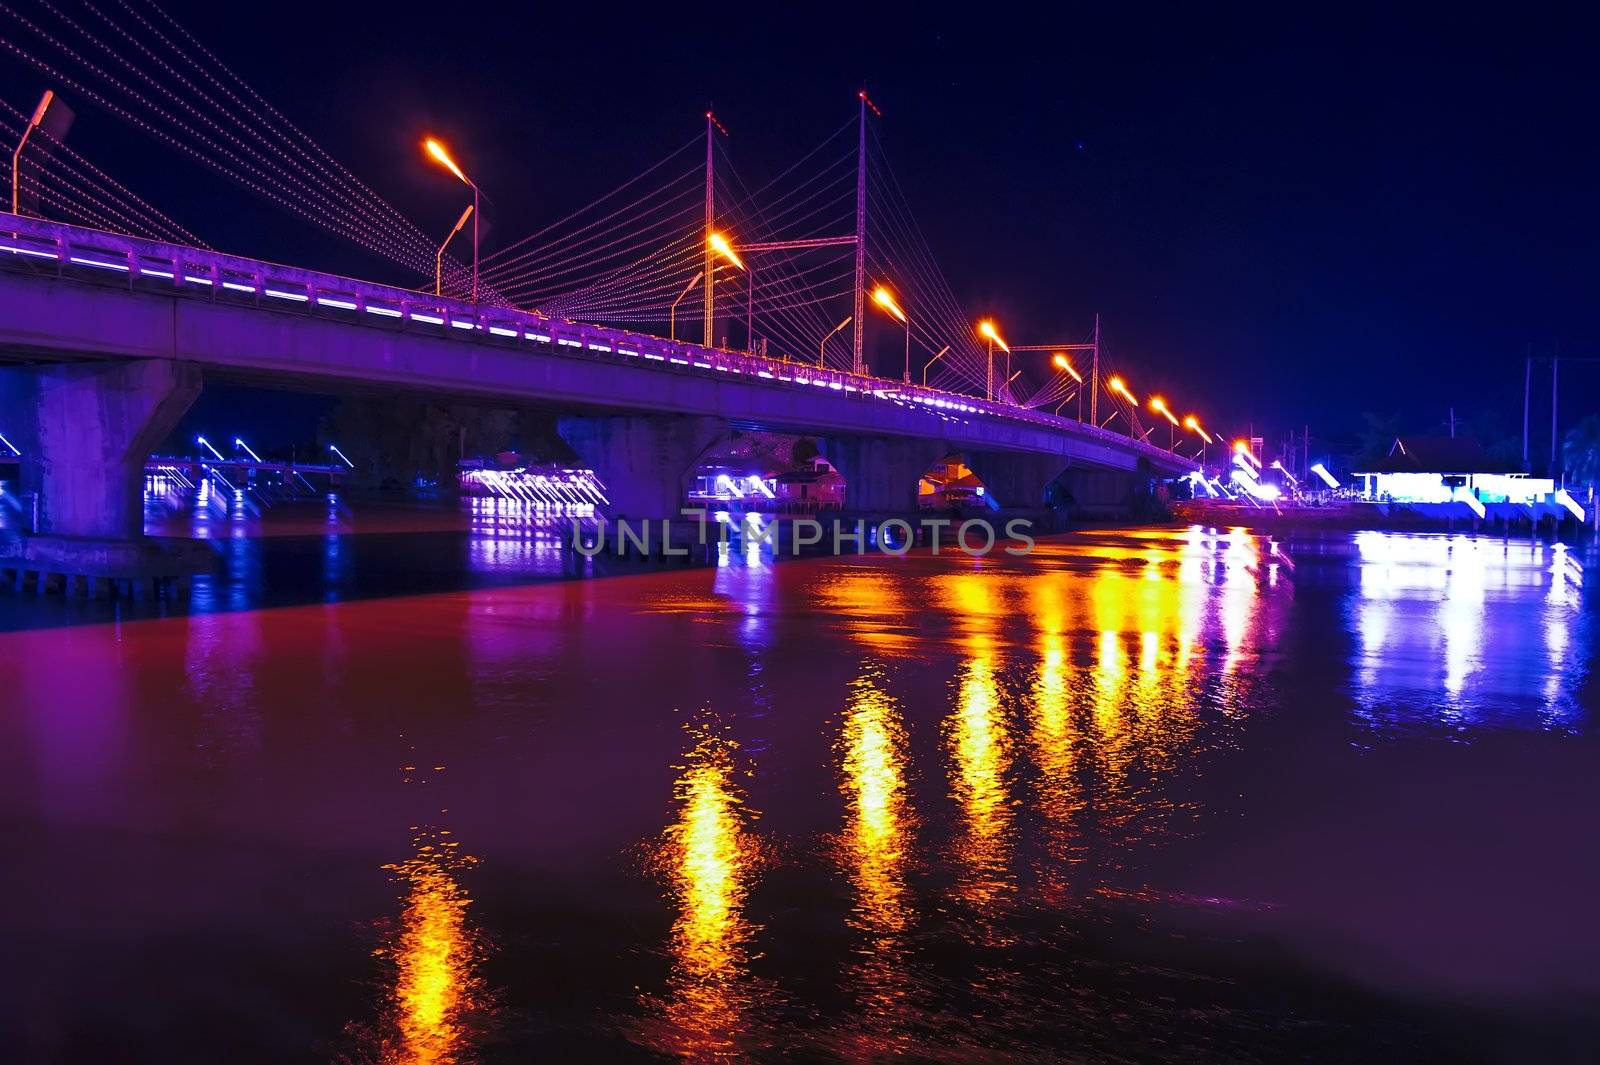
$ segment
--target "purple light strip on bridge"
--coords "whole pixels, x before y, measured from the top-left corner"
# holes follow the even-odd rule
[[[206,251],[20,216],[10,216],[0,227],[10,239],[0,241],[0,252],[126,274],[132,279],[151,277],[171,282],[176,273],[188,284],[345,310],[510,339],[519,338],[555,347],[645,358],[691,369],[739,373],[782,384],[811,385],[906,405],[913,402],[935,413],[948,411],[1034,425],[1070,433],[1186,468],[1194,465],[1151,444],[1076,421],[956,393],[825,369],[805,369],[806,377],[775,374],[774,369],[794,373],[791,361],[666,340],[649,335],[551,318],[536,313],[484,307],[409,290]],[[250,284],[225,280],[224,276],[250,278]],[[212,276],[198,276],[196,267]]]

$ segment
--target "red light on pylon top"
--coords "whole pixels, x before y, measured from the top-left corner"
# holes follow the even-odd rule
[[[878,117],[883,118],[882,112],[863,89],[858,92],[858,99]]]

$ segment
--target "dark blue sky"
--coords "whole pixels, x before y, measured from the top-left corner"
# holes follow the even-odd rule
[[[1026,18],[995,8],[810,7],[748,15],[673,5],[650,18],[598,6],[276,8],[180,2],[168,10],[294,121],[428,231],[446,229],[461,205],[416,156],[422,129],[448,135],[498,206],[496,239],[508,239],[569,211],[694,135],[708,100],[733,132],[729,152],[752,173],[783,166],[846,120],[862,83],[883,106],[882,140],[958,295],[972,312],[996,315],[1014,340],[1053,340],[1086,330],[1095,309],[1103,313],[1108,343],[1137,386],[1164,391],[1224,424],[1309,425],[1316,436],[1353,429],[1362,410],[1402,413],[1421,431],[1444,421],[1447,408],[1496,411],[1518,429],[1525,344],[1600,355],[1595,303],[1600,168],[1592,117],[1599,111],[1589,28],[1553,15],[1501,20],[1464,13],[1358,14],[1289,20],[1262,13],[1147,7],[1109,14],[1100,5]],[[386,270],[234,187],[208,181],[83,103],[73,144],[219,247],[375,277]],[[0,56],[0,92],[26,108],[45,81]],[[1594,373],[1572,367],[1562,419],[1599,409]]]

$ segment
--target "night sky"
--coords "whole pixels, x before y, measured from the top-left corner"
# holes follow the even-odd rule
[[[996,316],[1013,342],[1051,342],[1086,333],[1098,309],[1110,348],[1140,395],[1159,389],[1225,427],[1299,428],[1330,440],[1359,427],[1362,411],[1401,414],[1414,431],[1438,431],[1452,405],[1469,416],[1490,410],[1519,433],[1525,346],[1576,356],[1600,355],[1593,256],[1600,243],[1593,36],[1577,23],[1519,12],[1515,24],[1454,10],[1447,14],[1284,22],[1256,14],[1144,7],[1109,16],[1096,6],[1029,21],[978,5],[942,17],[924,9],[813,6],[759,14],[666,5],[652,18],[594,6],[246,6],[170,2],[168,9],[243,78],[427,232],[448,230],[461,198],[417,153],[423,131],[447,137],[496,204],[485,252],[591,200],[696,134],[709,102],[732,133],[727,149],[746,174],[775,173],[849,119],[863,84],[884,110],[880,136],[954,288],[971,313]],[[379,279],[417,282],[210,175],[75,99],[80,116],[69,143],[219,248]],[[303,430],[304,401],[288,398],[239,412],[240,429],[268,441]],[[1600,409],[1599,371],[1564,366],[1563,422]],[[26,110],[48,81],[0,55],[0,93]],[[1535,451],[1548,447],[1548,371],[1536,372]],[[219,391],[196,411],[204,419],[235,398]]]

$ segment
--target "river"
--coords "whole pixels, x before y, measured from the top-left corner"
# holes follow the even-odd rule
[[[216,539],[222,563],[186,606],[51,601],[0,591],[0,808],[7,844],[0,908],[10,985],[0,1012],[13,1060],[89,1062],[487,1062],[545,1060],[1496,1061],[1593,1061],[1600,946],[1594,595],[1584,592],[1583,552],[1540,541],[1371,533],[1281,539],[1191,527],[1079,532],[1042,540],[1028,557],[725,558],[717,567],[649,569],[618,563],[605,578],[572,579],[549,533],[486,503],[469,513],[349,507],[335,499],[316,504],[152,514],[152,528]]]

